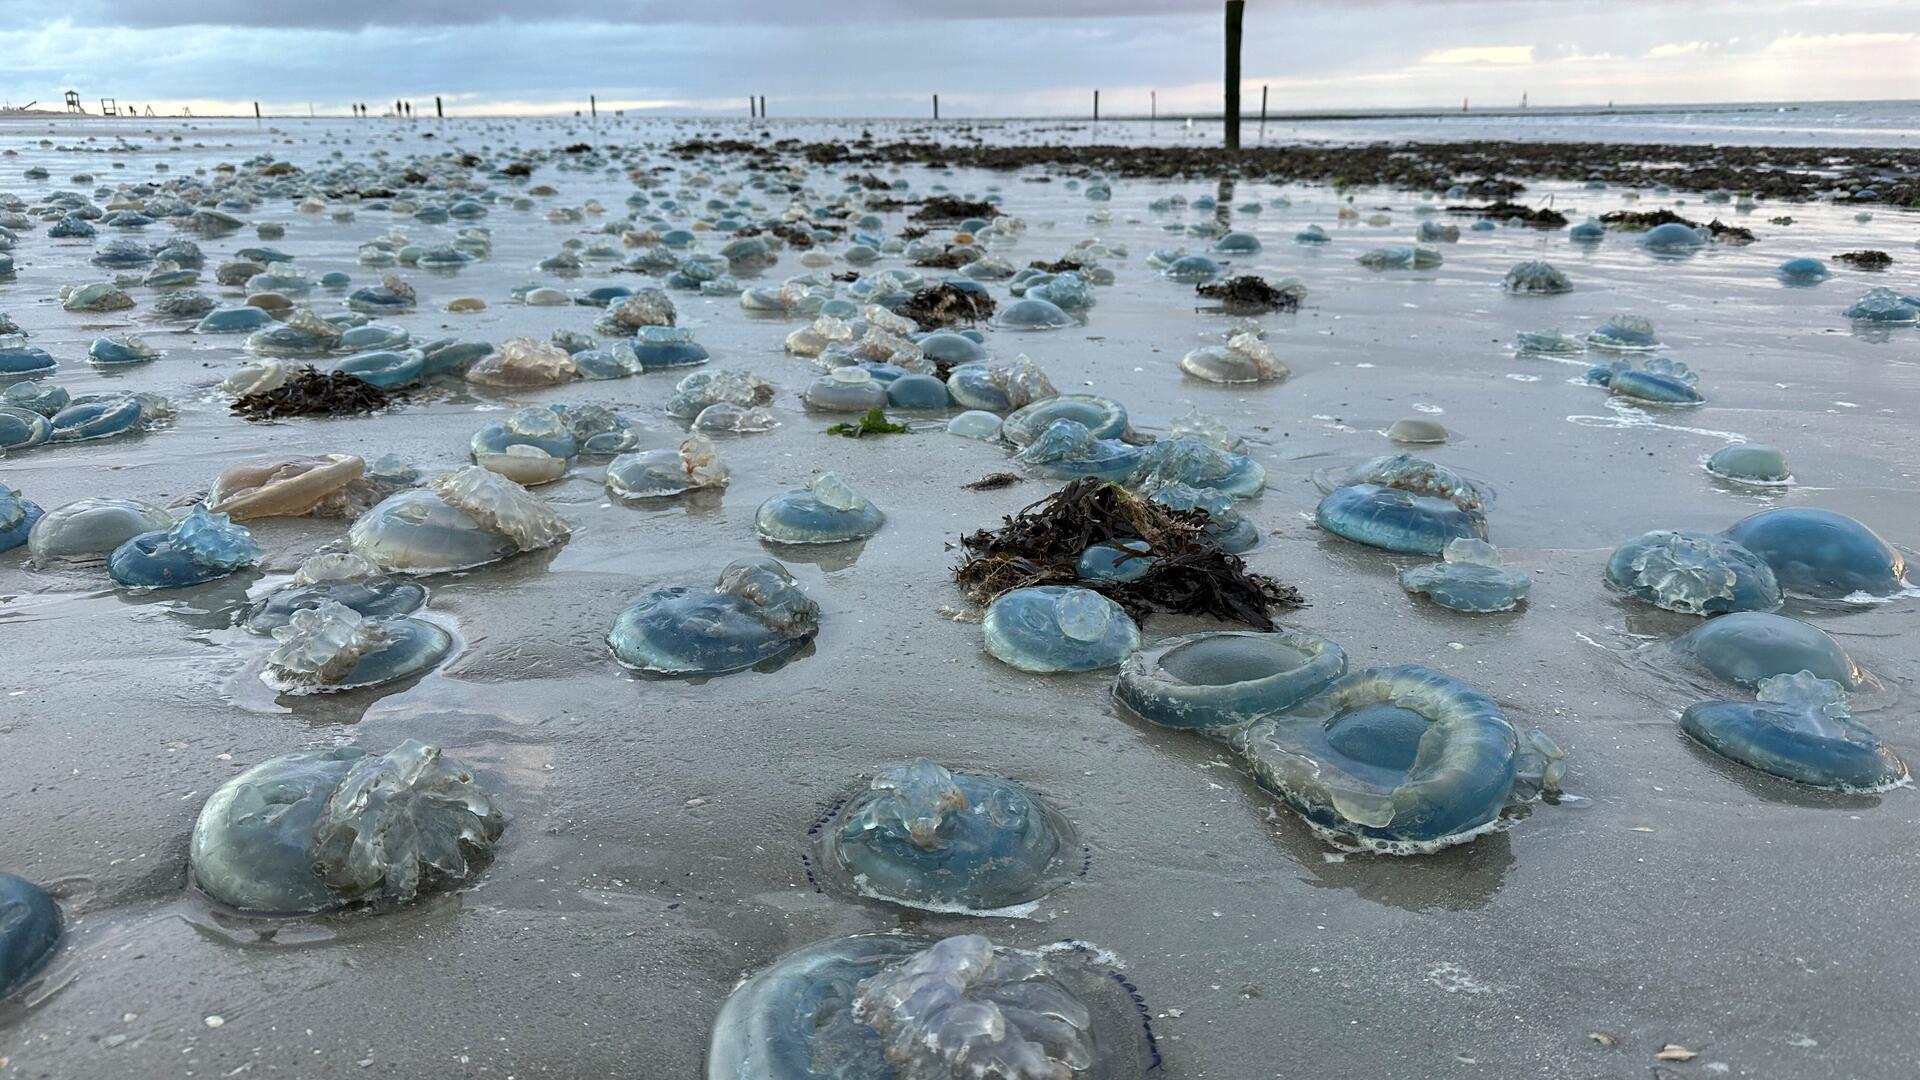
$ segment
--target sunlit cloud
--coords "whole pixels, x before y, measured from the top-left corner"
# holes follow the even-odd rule
[[[1440,50],[1428,53],[1420,58],[1420,63],[1431,65],[1465,65],[1480,64],[1503,65],[1524,65],[1534,63],[1534,50],[1532,46],[1517,46],[1473,46]]]

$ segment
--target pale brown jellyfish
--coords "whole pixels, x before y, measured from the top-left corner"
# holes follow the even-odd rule
[[[571,356],[559,346],[524,337],[516,337],[502,343],[498,350],[475,363],[466,374],[468,381],[490,386],[515,387],[549,386],[569,382],[577,373],[577,368]]]
[[[316,456],[293,456],[266,458],[237,464],[223,471],[214,483],[207,500],[215,512],[227,514],[231,520],[240,521],[269,517],[324,516],[346,516],[359,513],[378,497],[374,485],[364,480],[365,462],[358,456],[339,454]]]

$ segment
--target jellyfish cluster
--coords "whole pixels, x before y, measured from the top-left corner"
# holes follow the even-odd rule
[[[1658,529],[1627,541],[1614,551],[1606,567],[1607,581],[1633,597],[1669,610],[1701,615],[1773,610],[1787,592],[1823,600],[1893,596],[1906,588],[1904,556],[1870,528],[1844,514],[1812,507],[1784,507],[1759,512],[1734,524],[1719,535]]]

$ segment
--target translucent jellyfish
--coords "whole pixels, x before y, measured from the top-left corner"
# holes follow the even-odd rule
[[[846,542],[866,539],[879,531],[886,519],[882,511],[831,471],[815,475],[803,489],[792,490],[770,498],[760,505],[756,514],[756,530],[764,541],[786,544],[817,544]]]
[[[1584,351],[1585,345],[1581,340],[1554,330],[1540,331],[1521,331],[1516,338],[1516,348],[1521,355],[1549,356],[1572,356]]]
[[[210,512],[204,504],[196,504],[184,518],[167,529],[138,534],[115,549],[109,558],[108,571],[113,580],[122,586],[140,588],[175,588],[201,584],[228,575],[258,562],[263,553],[246,528],[231,523],[225,514]]]
[[[1842,685],[1803,671],[1770,677],[1759,684],[1758,702],[1713,701],[1692,705],[1681,715],[1681,730],[1722,757],[1787,780],[1819,788],[1855,792],[1879,791],[1903,782],[1909,773],[1903,761],[1877,735],[1852,719]]]
[[[1192,376],[1211,382],[1227,384],[1248,383],[1285,379],[1291,372],[1275,355],[1255,327],[1235,328],[1224,346],[1204,346],[1187,352],[1178,363],[1182,371]]]
[[[354,747],[298,751],[263,761],[227,781],[206,801],[193,830],[190,848],[190,876],[211,899],[240,911],[266,915],[310,914],[362,903],[384,911],[405,905],[423,893],[455,887],[478,874],[504,830],[505,819],[463,765],[443,757],[438,748],[409,739],[382,756]]]
[[[364,482],[365,462],[359,457],[342,453],[317,456],[295,456],[260,459],[229,467],[217,477],[206,500],[211,509],[236,521],[285,516],[334,515],[342,516],[363,510],[374,485]]]
[[[71,397],[68,391],[58,386],[28,380],[14,383],[0,392],[0,405],[30,411],[45,417],[53,416],[70,403]]]
[[[1784,452],[1775,447],[1754,443],[1739,443],[1722,448],[1708,458],[1705,467],[1709,472],[1727,479],[1750,484],[1781,484],[1791,480],[1791,472]]]
[[[1331,239],[1322,226],[1316,224],[1308,226],[1294,236],[1295,243],[1312,244],[1322,244],[1329,243]]]
[[[516,337],[503,342],[498,349],[469,367],[465,376],[468,381],[495,387],[533,387],[557,385],[570,381],[578,372],[570,354],[561,347],[527,337]]]
[[[272,315],[260,308],[247,305],[237,307],[217,308],[205,313],[194,329],[200,333],[238,333],[255,331],[274,322]]]
[[[1452,540],[1463,538],[1485,539],[1487,528],[1482,493],[1469,481],[1450,470],[1423,459],[1404,454],[1376,459],[1349,474],[1348,482],[1331,490],[1320,502],[1315,517],[1321,527],[1348,540],[1396,552],[1439,555]]]
[[[105,556],[136,536],[173,527],[173,518],[165,509],[136,500],[94,497],[68,503],[45,513],[29,530],[28,548],[31,561],[41,565],[54,560]]]
[[[1499,552],[1494,546],[1478,539],[1454,539],[1443,549],[1443,563],[1409,568],[1400,573],[1401,584],[1407,591],[1425,595],[1438,605],[1454,610],[1474,613],[1506,611],[1515,608],[1526,597],[1530,587],[1530,579],[1525,573],[1505,569]]]
[[[1806,671],[1850,691],[1859,688],[1864,675],[1842,646],[1829,635],[1813,625],[1776,614],[1752,611],[1731,613],[1708,620],[1676,640],[1671,648],[1722,679],[1752,687],[1773,676]]]
[[[245,622],[250,631],[265,634],[288,624],[295,612],[333,602],[368,618],[410,614],[426,604],[427,590],[416,582],[384,575],[372,562],[351,553],[330,553],[310,557],[297,570],[291,584],[256,601],[249,607]]]
[[[998,778],[953,772],[926,758],[882,771],[827,822],[815,829],[822,866],[850,880],[861,894],[905,905],[943,911],[992,912],[1030,903],[1066,884],[1082,855],[1073,828],[1057,811],[1013,782]]]
[[[53,427],[48,417],[30,409],[9,405],[0,407],[0,451],[20,450],[43,444],[52,439]]]
[[[1784,261],[1776,270],[1776,274],[1784,284],[1795,286],[1808,286],[1817,284],[1827,279],[1831,275],[1823,260],[1811,257],[1799,257]]]
[[[1766,562],[1783,590],[1828,600],[1862,593],[1879,598],[1892,595],[1904,589],[1904,556],[1868,527],[1843,513],[1808,507],[1786,507],[1761,512],[1740,520],[1723,532],[1723,536]]]
[[[27,345],[25,337],[18,334],[0,338],[0,375],[35,375],[50,372],[56,367],[56,361],[46,350]]]
[[[1040,366],[1023,354],[1004,364],[987,363],[966,365],[952,369],[947,382],[949,393],[954,401],[967,408],[1003,413],[1022,408],[1040,400],[1058,396],[1058,391]]]
[[[439,663],[452,648],[451,635],[430,622],[405,616],[370,618],[334,600],[322,600],[315,605],[292,610],[286,623],[270,630],[277,643],[260,677],[267,685],[284,694],[297,695],[340,692],[385,684],[417,676]]]
[[[195,291],[188,290],[163,293],[153,301],[151,309],[154,314],[169,318],[199,320],[216,310],[213,299]]]
[[[89,360],[96,364],[109,367],[149,362],[160,357],[161,352],[143,339],[133,334],[117,334],[98,337],[92,343],[88,352]]]
[[[426,574],[466,569],[491,563],[519,553],[549,547],[570,535],[570,528],[545,502],[518,484],[474,465],[432,478],[425,487],[401,491],[383,500],[354,522],[347,535],[352,551],[389,573]]]
[[[1570,241],[1576,243],[1596,243],[1604,240],[1606,236],[1606,230],[1602,223],[1594,219],[1590,219],[1569,229],[1568,236]]]
[[[1642,369],[1616,365],[1611,369],[1606,385],[1611,394],[1640,401],[1663,404],[1695,404],[1704,400],[1697,389],[1698,376],[1685,364],[1666,357],[1656,357],[1646,361]]]
[[[1215,279],[1223,273],[1221,266],[1214,260],[1204,255],[1182,255],[1167,261],[1163,273],[1169,280],[1185,283],[1201,283]]]
[[[1081,555],[1076,565],[1076,575],[1083,580],[1120,583],[1137,580],[1146,575],[1157,561],[1146,542],[1134,540],[1113,544],[1103,543],[1090,546]]]
[[[640,328],[630,340],[620,343],[614,353],[625,360],[634,371],[648,372],[693,366],[706,363],[710,357],[707,349],[694,340],[692,331],[685,328],[653,325]]]
[[[1064,310],[1050,300],[1029,296],[1015,301],[1000,308],[991,321],[995,328],[1012,331],[1030,331],[1051,330],[1073,325],[1075,320]]]
[[[982,410],[967,410],[956,415],[948,422],[947,429],[949,433],[968,438],[983,440],[996,440],[1000,439],[1001,418],[996,414]]]
[[[97,282],[75,288],[62,287],[62,305],[65,310],[77,312],[106,312],[123,310],[133,307],[135,303],[131,296],[110,282]]]
[[[675,307],[670,297],[659,289],[644,289],[628,297],[609,303],[605,320],[626,328],[631,331],[650,326],[673,326],[677,318]]]
[[[1174,509],[1207,511],[1208,523],[1202,531],[1202,538],[1227,552],[1238,554],[1257,546],[1260,534],[1256,526],[1233,508],[1233,498],[1220,491],[1196,488],[1182,483],[1140,485],[1139,492],[1154,502]]]
[[[537,448],[554,457],[564,459],[579,456],[579,443],[564,414],[548,406],[532,406],[515,411],[503,419],[490,422],[474,433],[469,442],[470,452],[477,457],[482,454],[499,453],[513,446],[529,446]]]
[[[1425,269],[1440,266],[1444,257],[1434,248],[1417,245],[1395,245],[1371,250],[1358,257],[1356,261],[1364,267],[1377,270],[1402,269]]]
[[[856,366],[836,367],[828,374],[812,380],[802,392],[802,400],[811,409],[829,412],[863,412],[886,404],[887,392],[885,384],[874,378],[869,370]]]
[[[1706,230],[1676,222],[1667,222],[1648,230],[1641,239],[1641,244],[1649,251],[1660,254],[1686,254],[1697,250],[1706,244],[1710,237]]]
[[[1144,489],[1176,484],[1220,492],[1234,498],[1245,498],[1259,493],[1265,485],[1265,468],[1249,457],[1222,449],[1194,436],[1177,436],[1145,448],[1129,480],[1131,485]]]
[[[792,355],[804,357],[815,357],[831,346],[850,344],[855,338],[854,330],[842,319],[831,315],[822,314],[808,326],[798,329],[789,334],[785,340],[785,350]]]
[[[619,455],[608,464],[604,480],[607,490],[613,495],[625,498],[649,498],[670,496],[702,488],[725,486],[728,482],[728,471],[710,440],[696,434],[684,440],[675,449],[662,449]]]
[[[1456,225],[1429,220],[1421,222],[1417,229],[1416,238],[1420,243],[1457,243],[1460,238],[1460,228]]]
[[[1502,287],[1506,292],[1523,295],[1549,295],[1570,292],[1573,287],[1566,275],[1545,261],[1522,261],[1510,269],[1503,280]]]
[[[1347,656],[1335,642],[1300,631],[1281,629],[1273,632],[1241,631],[1207,632],[1169,639],[1126,657],[1112,692],[1117,700],[1142,718],[1165,727],[1221,733],[1270,713],[1289,709],[1320,692],[1347,670]]]
[[[887,406],[899,409],[922,411],[943,410],[949,406],[950,400],[946,384],[931,375],[910,372],[895,379],[887,385],[886,394]]]
[[[996,947],[984,937],[968,935],[931,944],[908,936],[874,935],[820,943],[787,955],[739,986],[717,1016],[707,1058],[706,1080],[824,1080],[829,1077],[905,1080],[1075,1080],[1114,1080],[1145,1075],[1160,1062],[1131,982],[1090,962],[1091,949],[1032,953]]]
[[[998,597],[988,608],[983,621],[987,649],[995,658],[1015,668],[1033,673],[1080,672],[1115,666],[1140,645],[1140,631],[1132,618],[1116,603],[1096,592],[1073,586],[1039,586],[1012,590]]]
[[[1615,351],[1643,351],[1657,348],[1660,344],[1651,321],[1641,316],[1629,313],[1616,313],[1605,320],[1594,330],[1588,334],[1585,340],[1589,347]]]
[[[1117,440],[1096,438],[1085,425],[1070,419],[1061,419],[1054,422],[1036,439],[1015,455],[1015,460],[1046,475],[1059,478],[1096,477],[1117,483],[1132,475],[1142,458],[1144,450]]]
[[[55,442],[76,442],[107,438],[144,428],[148,422],[171,414],[171,404],[153,395],[110,393],[75,398],[51,418],[51,440]]]
[[[380,285],[363,287],[350,293],[345,304],[352,310],[370,314],[384,314],[410,311],[415,305],[417,295],[412,286],[396,276],[389,275],[384,277]]]
[[[1911,324],[1920,319],[1920,308],[1889,288],[1879,287],[1870,290],[1860,299],[1844,310],[1843,315],[1849,319],[1861,322],[1896,325]]]
[[[1130,433],[1126,408],[1117,401],[1094,395],[1075,394],[1054,396],[1038,400],[1017,409],[1006,417],[1002,426],[1002,438],[1016,447],[1023,447],[1032,442],[1057,420],[1066,419],[1073,420],[1087,427],[1097,439],[1123,438]]]
[[[986,347],[975,339],[957,331],[936,331],[919,338],[917,343],[926,357],[954,367],[985,362],[990,358]]]
[[[673,587],[651,593],[619,614],[606,639],[616,659],[626,667],[656,675],[711,677],[782,662],[812,641],[818,631],[819,609],[785,567],[773,558],[737,560],[723,569],[712,589]]]
[[[1562,767],[1559,750],[1543,735],[1530,731],[1523,739],[1492,700],[1457,679],[1422,667],[1408,666],[1357,671],[1335,680],[1325,692],[1287,711],[1262,718],[1234,732],[1231,745],[1250,762],[1257,780],[1318,829],[1394,853],[1425,851],[1470,840],[1495,822],[1510,802],[1557,790]]]
[[[665,406],[668,414],[680,420],[690,422],[711,406],[724,402],[744,409],[766,406],[772,402],[774,395],[773,385],[753,373],[700,371],[691,373],[681,379]]]
[[[21,497],[20,493],[0,482],[0,552],[8,551],[26,544],[32,527],[43,515],[42,508],[37,504]]]
[[[1657,529],[1623,543],[1610,557],[1605,573],[1609,582],[1639,599],[1665,609],[1691,614],[1717,615],[1729,612],[1770,610],[1781,603],[1781,587],[1772,568],[1758,555],[1726,537]]]
[[[1450,436],[1448,430],[1438,422],[1420,417],[1408,417],[1396,421],[1387,429],[1386,436],[1394,442],[1412,444],[1438,444],[1446,442]]]
[[[22,987],[44,968],[57,948],[63,932],[62,916],[53,899],[39,886],[12,874],[0,872],[0,998],[4,998]]]

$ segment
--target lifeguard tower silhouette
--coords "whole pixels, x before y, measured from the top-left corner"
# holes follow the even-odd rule
[[[67,90],[65,96],[66,112],[73,114],[85,115],[85,110],[81,104],[78,92],[73,90]]]

